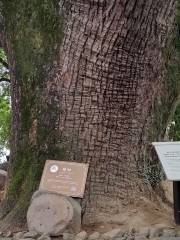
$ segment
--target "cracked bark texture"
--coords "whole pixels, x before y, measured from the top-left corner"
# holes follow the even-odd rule
[[[155,101],[162,94],[164,69],[163,50],[166,46],[167,41],[171,36],[175,12],[175,0],[76,0],[66,3],[60,0],[58,8],[60,19],[64,13],[63,28],[64,35],[60,44],[55,43],[51,47],[57,50],[49,63],[42,62],[42,74],[40,82],[34,80],[33,85],[29,85],[21,77],[19,89],[20,103],[23,94],[27,98],[22,109],[14,99],[13,102],[15,117],[17,112],[21,114],[18,123],[22,124],[23,115],[26,116],[27,111],[31,113],[29,123],[25,128],[18,127],[21,137],[15,140],[15,146],[21,150],[21,155],[28,147],[33,153],[32,160],[34,168],[40,166],[41,173],[45,159],[58,159],[89,163],[90,166],[84,198],[81,202],[83,209],[83,219],[84,223],[99,221],[99,212],[112,214],[117,212],[121,204],[127,204],[138,199],[140,195],[148,194],[151,190],[142,177],[140,169],[142,152],[145,146],[151,141],[148,130],[151,125],[151,119],[153,114]],[[14,174],[21,163],[16,161],[16,152],[11,158]],[[25,176],[19,184],[23,186],[23,181],[29,178]],[[17,136],[17,130],[13,128],[13,136]],[[18,122],[14,118],[13,127]],[[62,148],[66,155],[61,156]],[[60,149],[56,154],[52,151]],[[37,100],[31,103],[33,97]],[[25,45],[28,49],[28,41]],[[14,147],[12,143],[12,154]]]
[[[71,9],[71,14],[65,31],[66,35],[61,49],[61,72],[58,77],[61,96],[62,113],[60,124],[60,129],[62,136],[67,138],[71,146],[72,160],[90,163],[90,167],[85,196],[83,203],[86,212],[84,220],[89,213],[91,219],[97,218],[99,213],[97,209],[101,211],[117,211],[119,202],[127,202],[138,197],[146,188],[137,168],[137,159],[147,133],[144,132],[156,95],[160,94],[163,64],[162,51],[172,26],[174,1],[121,1],[75,1]]]

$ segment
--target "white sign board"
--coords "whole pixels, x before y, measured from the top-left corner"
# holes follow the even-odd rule
[[[159,158],[161,162],[166,175],[168,180],[176,181],[180,181],[180,142],[153,142],[152,144],[154,145]]]

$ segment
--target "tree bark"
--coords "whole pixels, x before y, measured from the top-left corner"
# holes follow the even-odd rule
[[[168,116],[168,112],[174,97],[170,88],[168,88],[165,79],[165,63],[163,52],[172,36],[175,8],[175,0],[114,0],[110,1],[102,0],[77,0],[72,2],[42,1],[38,3],[21,0],[14,4],[9,1],[4,1],[3,15],[5,20],[5,30],[12,48],[15,64],[11,80],[19,93],[12,98],[13,113],[10,182],[8,188],[7,200],[4,204],[6,210],[2,215],[7,214],[13,207],[18,208],[25,199],[24,210],[28,205],[28,201],[33,191],[37,188],[46,158],[89,163],[90,167],[86,187],[85,196],[81,203],[83,208],[83,219],[85,223],[98,221],[99,211],[111,214],[119,211],[120,204],[127,204],[138,199],[140,195],[150,196],[152,190],[146,174],[148,171],[147,167],[156,164],[156,158],[150,154],[151,150],[150,141],[160,140],[167,124],[161,120],[164,116]],[[168,105],[163,107],[164,102],[169,96]],[[17,26],[12,28],[13,21],[18,22]],[[155,169],[155,173],[159,174],[159,169]],[[12,88],[12,95],[16,90]],[[162,124],[160,129],[155,129]]]

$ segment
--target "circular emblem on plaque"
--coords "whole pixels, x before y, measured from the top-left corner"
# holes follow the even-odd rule
[[[52,173],[56,173],[59,169],[60,168],[56,165],[52,165],[50,168],[50,172]]]
[[[73,192],[75,192],[77,190],[75,186],[73,186],[69,189]]]

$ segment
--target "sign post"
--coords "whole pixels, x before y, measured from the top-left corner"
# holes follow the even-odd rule
[[[151,144],[153,144],[155,148],[162,165],[168,180],[173,181],[173,190],[174,208],[174,216],[175,222],[176,224],[180,224],[180,142],[155,142]]]
[[[175,222],[176,224],[180,224],[180,181],[173,181],[173,191],[174,207],[174,216]]]

